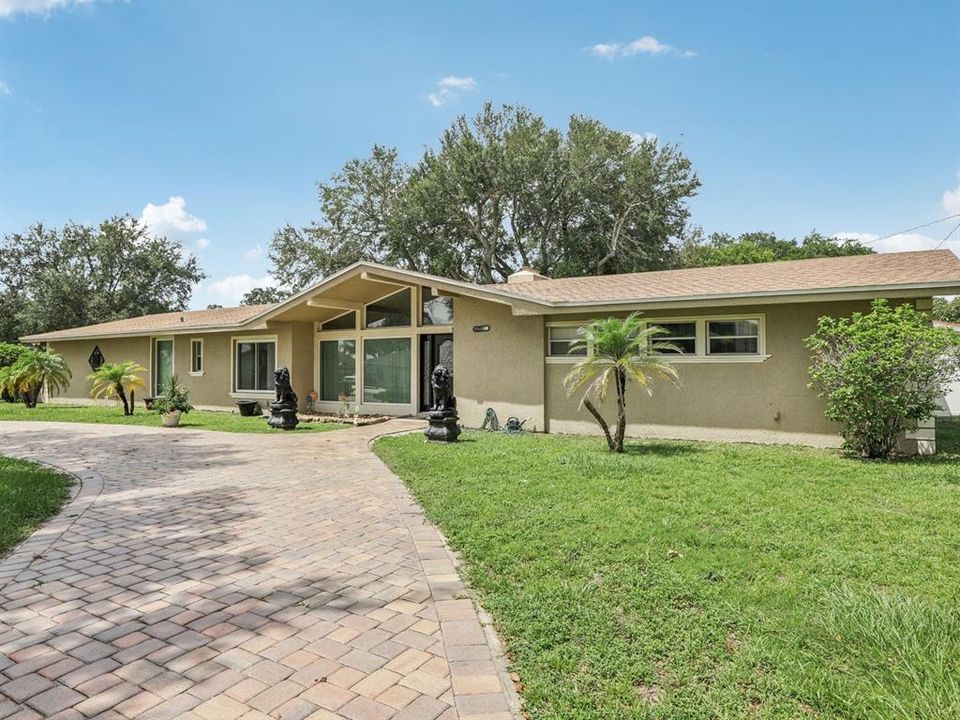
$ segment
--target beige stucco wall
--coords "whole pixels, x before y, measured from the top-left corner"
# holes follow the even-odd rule
[[[664,381],[655,381],[653,397],[646,396],[634,386],[628,390],[628,434],[642,435],[646,425],[763,430],[790,433],[836,434],[838,427],[824,416],[824,403],[808,386],[809,355],[803,340],[814,332],[817,320],[822,315],[848,315],[855,311],[868,309],[868,302],[844,303],[811,303],[730,308],[724,307],[649,313],[649,317],[658,319],[718,315],[764,315],[768,359],[759,363],[729,363],[689,362],[676,364],[682,387],[676,388]],[[547,365],[546,378],[546,399],[549,417],[548,428],[551,432],[575,433],[596,432],[595,420],[584,410],[578,410],[580,396],[568,397],[561,383],[572,364]],[[608,400],[603,407],[606,417],[614,418],[614,404]]]
[[[493,407],[502,423],[510,416],[529,419],[525,426],[529,430],[544,431],[544,322],[541,316],[512,316],[509,306],[459,296],[455,302],[454,331],[454,391],[462,421],[469,428],[482,424],[486,407]],[[490,325],[489,332],[474,333],[472,329],[476,325]]]
[[[870,308],[867,301],[704,308],[648,312],[647,317],[659,319],[762,314],[765,318],[766,352],[770,357],[763,362],[728,363],[694,362],[677,363],[682,385],[679,389],[658,381],[653,397],[647,397],[632,386],[628,396],[628,433],[635,436],[650,434],[654,427],[670,435],[670,428],[704,428],[764,431],[768,433],[800,434],[835,435],[838,427],[824,416],[824,403],[808,386],[809,354],[803,342],[815,329],[817,319],[823,315],[839,316]],[[578,410],[579,396],[568,397],[561,381],[573,365],[545,363],[546,324],[555,321],[588,320],[592,315],[561,315],[544,317],[514,316],[505,305],[458,297],[455,324],[455,390],[463,423],[471,428],[481,425],[485,408],[493,406],[502,422],[508,416],[531,417],[528,428],[563,433],[597,433],[595,422],[585,410]],[[490,332],[473,333],[473,325],[490,324]],[[613,404],[604,405],[605,414],[613,418]]]
[[[150,363],[150,338],[141,337],[108,339],[64,341],[49,344],[50,349],[63,357],[72,373],[72,379],[68,388],[51,400],[73,400],[89,402],[92,383],[86,378],[92,371],[87,361],[96,346],[98,346],[107,362],[134,361],[148,368]],[[149,391],[140,391],[137,396],[149,395]]]
[[[291,371],[294,389],[303,402],[312,387],[313,364],[311,352],[312,326],[308,323],[280,323],[274,328],[254,331],[166,335],[157,336],[174,340],[174,372],[178,378],[190,391],[192,405],[203,408],[235,410],[234,398],[230,396],[232,389],[232,367],[231,348],[233,340],[238,337],[277,337],[277,365],[286,365]],[[85,377],[91,372],[87,360],[95,345],[99,346],[107,362],[136,361],[148,369],[144,377],[148,389],[138,393],[138,399],[152,394],[153,384],[151,350],[153,338],[149,337],[62,341],[51,344],[52,349],[64,357],[73,373],[73,381],[68,389],[53,399],[57,401],[88,402],[91,384]],[[202,339],[204,350],[204,370],[202,375],[190,375],[190,348],[192,339]]]

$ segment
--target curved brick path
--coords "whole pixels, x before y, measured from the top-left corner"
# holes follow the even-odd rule
[[[366,447],[380,433],[415,428],[420,423],[396,420],[376,427],[306,435],[245,435],[198,431],[50,423],[0,423],[0,453],[49,462],[81,478],[75,497],[60,515],[0,562],[0,718],[115,719],[201,718],[211,720],[282,718],[287,720],[374,719],[512,720],[514,699],[488,631],[481,625],[438,532],[428,523],[399,480]]]

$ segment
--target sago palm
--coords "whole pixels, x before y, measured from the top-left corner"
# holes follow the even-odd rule
[[[570,353],[587,351],[586,357],[575,366],[563,381],[569,396],[583,390],[580,407],[586,407],[603,430],[610,451],[623,453],[626,427],[626,391],[628,382],[634,382],[649,396],[653,391],[651,380],[659,378],[679,386],[677,371],[657,350],[680,351],[678,347],[668,343],[655,341],[656,337],[666,332],[657,326],[646,327],[635,312],[625,319],[613,318],[593,321],[578,331],[579,339],[571,345]],[[615,432],[611,433],[609,425],[592,400],[604,401],[612,384],[616,392],[617,416]]]
[[[132,415],[134,410],[134,402],[135,390],[146,387],[145,381],[140,375],[146,372],[146,368],[132,361],[125,361],[116,363],[104,363],[87,378],[93,382],[91,393],[92,398],[118,398],[122,403],[124,415]]]
[[[9,394],[22,397],[28,408],[34,408],[44,387],[50,390],[60,392],[68,386],[72,373],[62,357],[55,353],[31,348],[23,352],[19,358],[13,365],[3,369],[0,381]]]

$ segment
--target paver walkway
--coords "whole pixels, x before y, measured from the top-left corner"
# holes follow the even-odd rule
[[[51,423],[0,423],[0,453],[50,462],[80,477],[79,493],[62,513],[0,563],[0,718],[113,719],[201,718],[205,720],[303,719],[512,720],[512,694],[471,601],[466,596],[446,547],[399,480],[367,449],[368,440],[381,433],[418,427],[419,423],[395,420],[383,425],[321,434],[244,435],[214,432]]]

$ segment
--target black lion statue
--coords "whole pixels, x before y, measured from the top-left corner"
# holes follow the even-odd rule
[[[442,412],[455,409],[455,399],[453,398],[452,375],[448,369],[443,365],[437,365],[432,372],[431,377],[431,384],[433,399],[433,406],[430,410]]]
[[[291,385],[291,378],[289,369],[281,365],[275,372],[275,380],[276,402],[290,405],[296,407],[298,403],[298,398]]]

